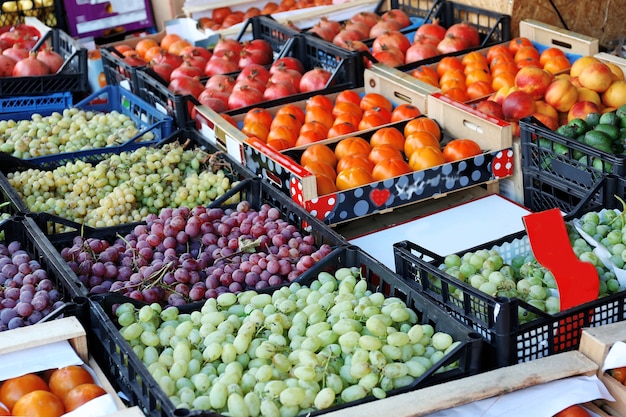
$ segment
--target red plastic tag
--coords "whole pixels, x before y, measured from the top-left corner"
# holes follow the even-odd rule
[[[597,300],[599,289],[599,279],[596,269],[591,263],[580,261],[572,249],[562,215],[558,208],[548,210],[523,216],[523,219],[533,253],[538,262],[553,273],[559,292],[561,311],[577,306],[586,302]]]

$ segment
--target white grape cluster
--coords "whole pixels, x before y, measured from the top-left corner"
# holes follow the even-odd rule
[[[382,293],[369,291],[357,268],[342,267],[331,273],[323,272],[308,286],[293,283],[270,294],[251,291],[224,293],[207,301],[200,310],[182,314],[176,306],[163,309],[158,303],[136,308],[130,303],[120,304],[115,311],[122,337],[127,340],[164,392],[176,407],[197,410],[210,410],[235,417],[277,416],[294,416],[370,397],[383,398],[388,391],[408,386],[460,344],[447,333],[436,331],[430,324],[418,324],[418,315],[397,297],[385,297]],[[442,371],[458,366],[456,362],[437,370]]]
[[[10,154],[21,159],[27,159],[49,155],[120,145],[138,135],[141,131],[136,124],[130,117],[115,110],[109,112],[91,111],[73,107],[66,109],[61,113],[55,112],[48,116],[33,114],[31,118],[17,121],[10,119],[0,121],[0,151]],[[141,139],[147,141],[154,140],[154,132],[146,132]]]
[[[142,147],[136,150],[113,155],[95,164],[79,160],[65,164],[51,171],[31,169],[9,173],[7,178],[31,211],[50,213],[94,227],[104,227],[141,221],[150,213],[158,213],[163,207],[194,207],[198,205],[207,205],[230,189],[233,184],[229,169],[222,164],[212,165],[208,154],[199,148],[187,149],[179,142],[172,142],[160,147]]]
[[[530,248],[528,253],[514,256],[509,263],[505,262],[497,249],[480,249],[473,252],[467,252],[461,256],[454,254],[446,256],[439,269],[459,280],[491,296],[496,297],[519,298],[541,311],[551,314],[559,313],[560,309],[557,284],[552,272],[537,262]],[[599,297],[619,291],[619,283],[614,272],[607,268],[593,251],[589,243],[582,238],[569,222],[566,226],[573,252],[582,261],[589,262],[596,268],[600,281]],[[537,315],[529,310],[519,307],[518,316],[521,324],[537,319]],[[452,287],[452,294],[459,299],[463,299],[463,289]],[[436,286],[441,286],[440,278],[430,276],[430,280]]]

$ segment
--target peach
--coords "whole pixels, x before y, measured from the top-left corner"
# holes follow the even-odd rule
[[[541,113],[558,120],[559,116],[559,113],[554,107],[542,100],[536,100],[535,102],[536,108],[535,112],[537,113]]]
[[[502,104],[504,100],[505,97],[509,94],[515,91],[518,91],[518,88],[514,86],[508,87],[504,86],[506,87],[502,87],[495,92],[491,99],[492,100],[500,104]]]
[[[578,77],[581,86],[585,87],[600,93],[606,91],[613,81],[613,74],[608,66],[600,61],[595,63],[591,63],[582,70]]]
[[[546,103],[554,107],[558,111],[564,112],[568,111],[575,102],[578,101],[578,90],[570,81],[563,79],[556,79],[548,86],[545,92],[544,99]]]
[[[601,108],[593,102],[585,101],[577,101],[570,109],[567,114],[567,118],[568,122],[576,118],[580,118],[584,120],[589,113],[601,113]]]
[[[547,127],[552,130],[556,130],[559,126],[558,116],[554,118],[542,113],[541,113],[536,112],[531,115],[533,116]]]
[[[620,66],[611,62],[606,62],[604,63],[608,66],[612,73],[613,77],[613,81],[617,81],[624,80],[624,73]]]
[[[501,104],[495,101],[491,100],[483,100],[476,104],[476,109],[486,114],[504,120],[504,115]]]
[[[602,104],[600,95],[596,92],[587,88],[583,87],[579,87],[577,88],[578,92],[578,101],[589,101],[594,103],[599,106]]]
[[[506,119],[515,121],[525,117],[529,116],[535,112],[536,106],[534,98],[529,94],[523,91],[514,91],[505,97],[502,104],[502,109]]]
[[[626,81],[622,80],[614,81],[609,87],[602,95],[602,103],[608,107],[617,108],[625,104],[626,104]]]
[[[543,95],[547,88],[553,80],[553,74],[541,68],[529,66],[525,67],[521,67],[515,77],[515,85],[521,90],[531,95],[535,99],[539,99],[543,97]]]
[[[570,75],[574,77],[578,77],[579,75],[586,66],[592,63],[600,62],[598,59],[592,56],[583,56],[574,61],[570,69]]]

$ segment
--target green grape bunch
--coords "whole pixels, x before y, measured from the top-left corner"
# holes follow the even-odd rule
[[[220,294],[217,298],[208,299],[201,309],[190,313],[181,313],[176,306],[164,308],[155,303],[137,308],[128,303],[119,305],[115,312],[122,336],[132,347],[154,379],[176,407],[194,410],[208,410],[232,416],[293,416],[359,400],[367,397],[384,398],[390,390],[408,386],[461,344],[445,332],[435,330],[431,324],[418,324],[418,315],[400,299],[369,290],[358,268],[338,268],[334,273],[322,272],[309,286],[293,283],[270,294],[253,291]],[[437,372],[458,367],[458,361],[439,368]]]
[[[85,110],[73,107],[46,116],[36,113],[29,119],[17,121],[10,119],[0,121],[0,151],[21,159],[25,159],[111,146],[122,145],[142,132],[132,119],[116,110],[108,112]],[[139,140],[150,141],[155,139],[153,132],[145,132]]]
[[[31,169],[8,173],[7,178],[31,211],[49,213],[93,227],[105,227],[142,221],[149,214],[155,214],[165,207],[194,207],[198,205],[207,205],[227,192],[237,181],[233,179],[232,167],[216,154],[210,154],[201,149],[172,141],[160,147],[145,147],[112,155],[95,164],[79,160],[62,165],[50,171]]]

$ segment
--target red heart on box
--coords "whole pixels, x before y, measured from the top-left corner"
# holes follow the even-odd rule
[[[378,206],[380,206],[384,204],[388,199],[390,195],[390,194],[389,190],[385,189],[375,189],[371,191],[370,196],[371,201]]]

